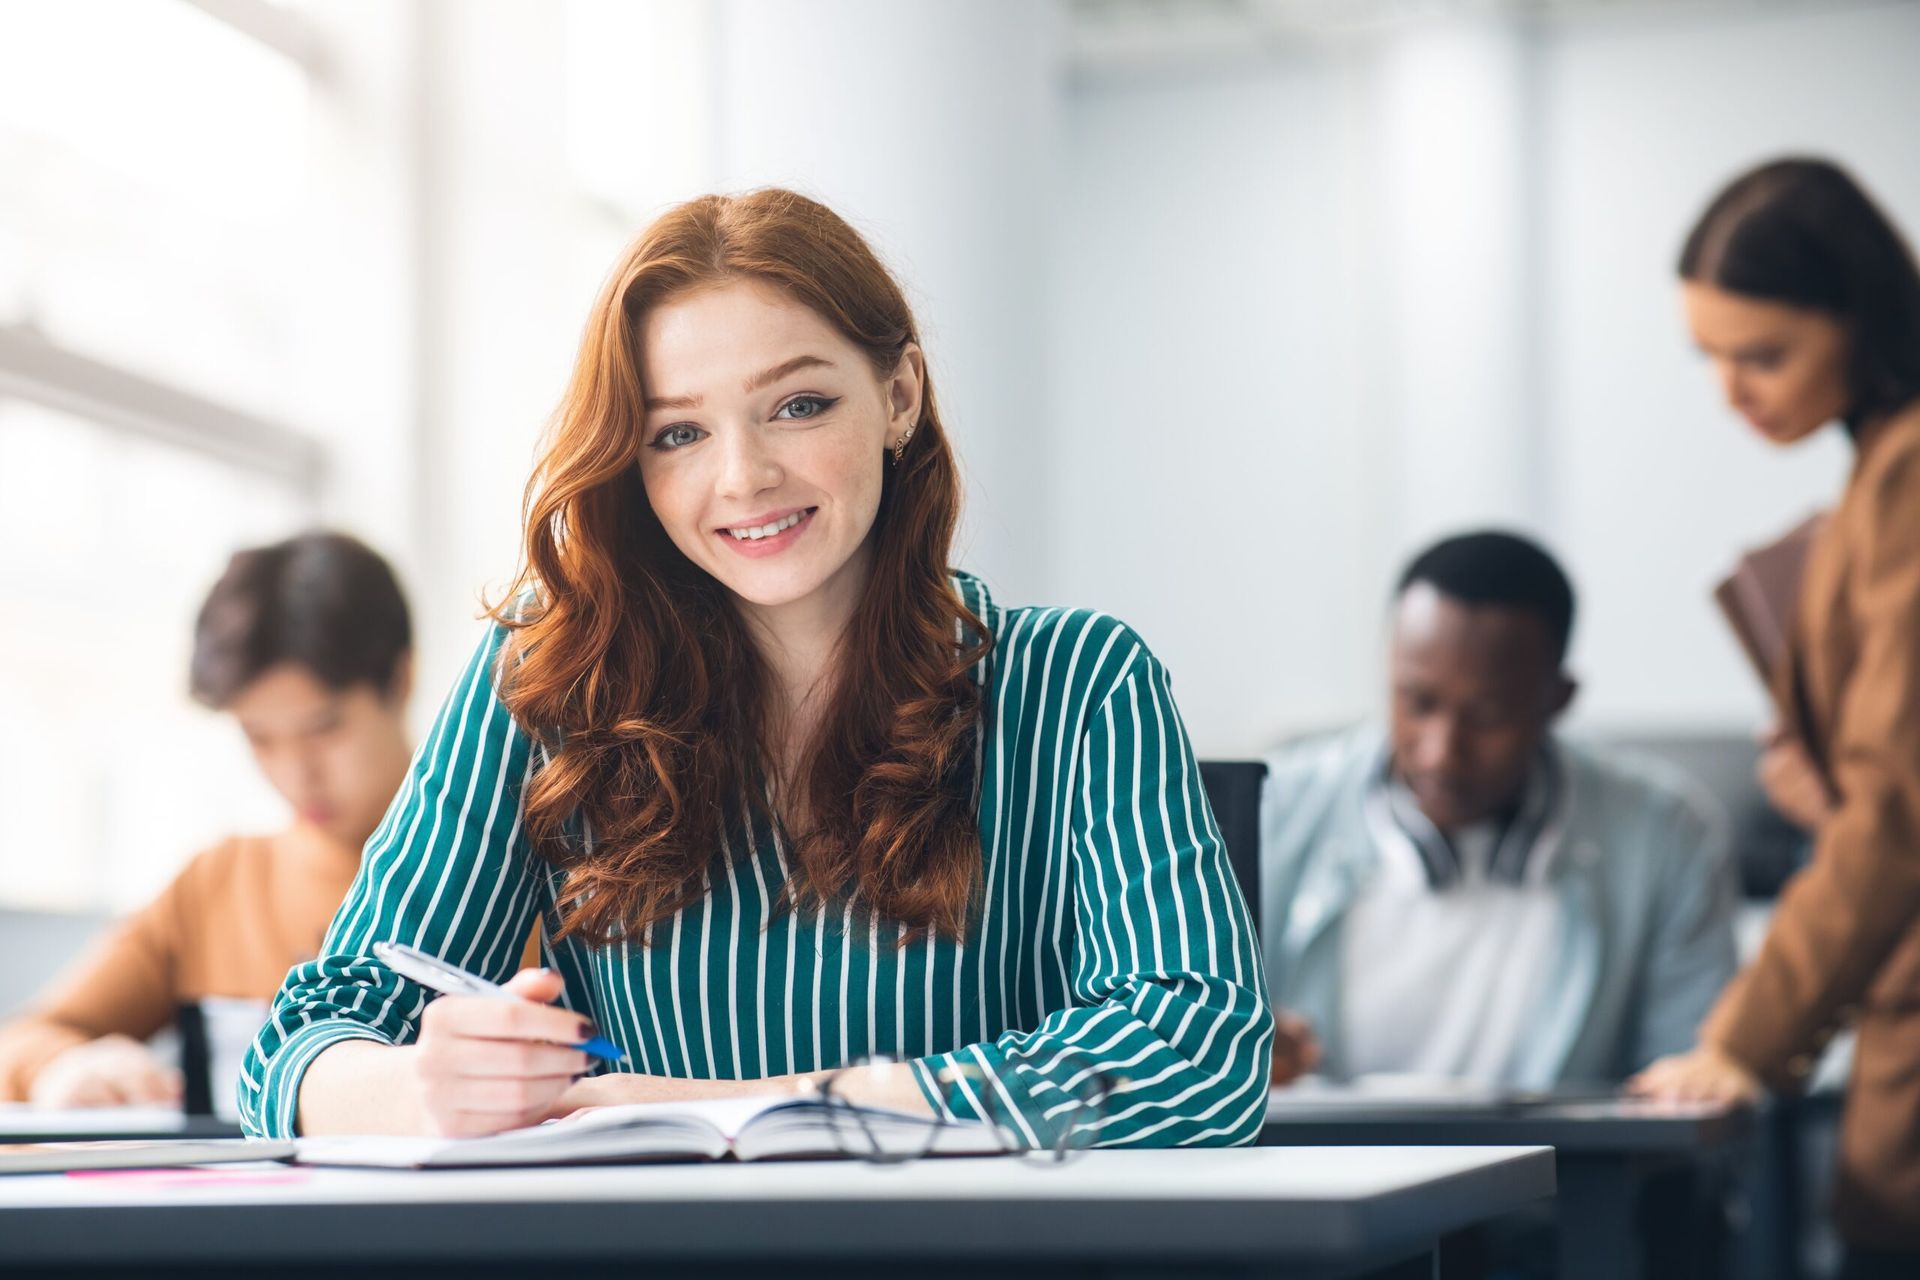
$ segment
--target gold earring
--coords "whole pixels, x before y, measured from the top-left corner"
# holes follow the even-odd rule
[[[905,448],[913,433],[915,427],[909,426],[897,439],[892,449],[893,462],[896,467],[901,463]]]

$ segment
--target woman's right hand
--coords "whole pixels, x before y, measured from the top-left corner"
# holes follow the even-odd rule
[[[1289,1085],[1318,1066],[1321,1059],[1321,1049],[1310,1024],[1300,1015],[1288,1010],[1277,1010],[1275,1014],[1276,1034],[1269,1082],[1275,1086]]]
[[[1701,1045],[1692,1050],[1657,1060],[1626,1082],[1625,1090],[1629,1095],[1663,1101],[1690,1103],[1753,1104],[1763,1097],[1765,1089],[1756,1075],[1733,1057],[1711,1046]]]
[[[412,1069],[420,1107],[429,1131],[447,1136],[478,1136],[541,1122],[552,1112],[559,1097],[592,1064],[588,1054],[572,1046],[593,1036],[592,1024],[577,1013],[551,1006],[565,985],[559,975],[549,970],[524,970],[505,985],[519,1000],[447,995],[431,1000],[422,1014],[420,1034],[412,1049]]]
[[[1764,749],[1756,768],[1756,776],[1772,807],[1789,820],[1809,833],[1817,833],[1833,812],[1834,804],[1825,779],[1802,742],[1797,737],[1775,730],[1764,739]]]
[[[179,1106],[182,1096],[181,1073],[157,1059],[141,1041],[117,1034],[100,1037],[65,1050],[48,1060],[34,1078],[29,1093],[30,1104],[50,1108],[79,1108],[134,1105]]]

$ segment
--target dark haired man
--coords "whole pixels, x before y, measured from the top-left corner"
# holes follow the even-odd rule
[[[1315,1029],[1322,1072],[1337,1078],[1403,1072],[1519,1088],[1621,1080],[1657,1057],[1691,1045],[1697,1025],[1734,969],[1733,888],[1720,817],[1673,775],[1559,740],[1552,730],[1576,692],[1564,668],[1575,603],[1567,577],[1547,553],[1523,538],[1488,531],[1447,539],[1417,557],[1399,581],[1392,621],[1389,723],[1295,746],[1274,756],[1263,810],[1262,925],[1274,1005],[1295,1010]]]
[[[183,1003],[202,1007],[214,1059],[211,1086],[216,1103],[232,1095],[231,1080],[222,1078],[222,1027],[248,1039],[289,968],[317,953],[324,931],[357,870],[361,851],[404,777],[411,756],[404,714],[411,683],[411,634],[407,607],[391,569],[375,552],[348,536],[318,532],[235,554],[199,612],[190,685],[198,702],[231,715],[245,734],[259,768],[294,813],[291,827],[269,836],[234,836],[197,855],[153,902],[120,924],[100,948],[0,1036],[0,1099],[68,1107],[176,1102],[181,1091],[179,1073],[148,1050],[144,1040],[173,1021]]]

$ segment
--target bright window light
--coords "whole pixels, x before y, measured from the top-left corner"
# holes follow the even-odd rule
[[[712,0],[655,0],[641,5],[622,0],[569,0],[566,9],[566,130],[568,167],[581,190],[635,221],[645,221],[667,204],[699,195],[711,185],[714,166]]]
[[[303,67],[178,0],[12,0],[0,7],[0,323],[30,323],[58,342],[246,408],[268,409],[286,382],[293,270],[309,250],[295,230],[307,156],[308,82]]]
[[[31,405],[0,400],[0,473],[14,478],[0,511],[10,624],[0,632],[0,828],[0,903],[20,907],[125,910],[149,898],[187,855],[234,829],[271,830],[285,820],[229,724],[192,703],[186,692],[192,621],[201,595],[235,548],[283,536],[313,514],[298,493],[232,467]]]

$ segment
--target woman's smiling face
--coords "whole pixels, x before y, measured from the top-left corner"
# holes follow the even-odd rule
[[[867,572],[866,542],[880,503],[887,450],[919,417],[923,365],[918,348],[910,346],[889,376],[877,376],[867,355],[813,311],[769,284],[745,278],[665,300],[646,311],[639,329],[639,360],[645,404],[640,470],[648,500],[666,532],[682,553],[748,605],[777,609],[827,592],[851,611]]]

